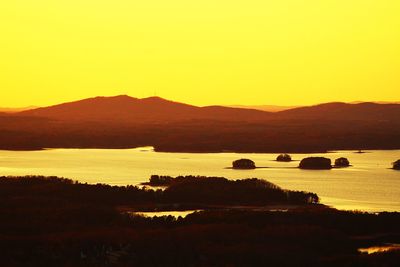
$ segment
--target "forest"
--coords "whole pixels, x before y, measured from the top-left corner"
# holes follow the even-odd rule
[[[265,181],[256,179],[232,181],[216,177],[197,177],[193,176],[172,178],[170,184],[164,190],[125,186],[94,185],[84,184],[60,177],[0,177],[0,194],[2,198],[0,205],[0,247],[3,266],[198,266],[252,266],[256,265],[289,266],[397,266],[400,255],[397,251],[373,254],[361,254],[357,248],[400,242],[400,213],[385,213],[376,214],[336,210],[317,203],[317,196],[311,193],[287,191]],[[172,216],[148,217],[124,211],[121,207],[140,210],[158,210],[187,207],[192,208],[196,206],[202,210],[189,215],[185,218]],[[300,197],[296,200],[281,197],[283,193],[314,197],[312,203]],[[291,209],[255,209],[254,207],[267,207],[271,203],[287,207],[290,203]],[[216,192],[220,193],[221,199],[215,199]],[[202,196],[211,199],[201,200]],[[238,204],[242,208],[234,208]]]
[[[60,121],[37,117],[14,117],[6,115],[0,116],[0,149],[19,150],[37,150],[45,148],[130,148],[146,146],[153,146],[157,152],[222,152],[226,151],[245,152],[285,153],[298,152],[325,152],[331,150],[400,149],[400,123],[395,121],[357,121],[313,119],[270,120],[266,122],[195,120],[179,122],[163,123],[140,123],[128,124],[116,122],[86,122]]]

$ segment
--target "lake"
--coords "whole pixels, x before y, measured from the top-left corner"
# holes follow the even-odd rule
[[[287,163],[274,161],[278,154],[271,153],[259,154],[220,153],[164,153],[154,152],[151,147],[131,149],[51,149],[39,151],[8,151],[0,150],[0,175],[39,175],[64,177],[88,183],[104,183],[114,185],[135,185],[147,181],[152,174],[177,176],[186,175],[222,176],[231,179],[254,178],[262,178],[274,183],[286,189],[316,192],[320,197],[322,203],[341,209],[360,210],[373,212],[384,211],[400,211],[400,171],[391,170],[391,163],[400,158],[400,150],[375,150],[364,153],[356,153],[352,151],[337,151],[328,153],[310,154],[291,154],[295,161]],[[310,156],[325,156],[333,160],[339,157],[345,157],[349,159],[353,167],[328,170],[301,170],[297,168],[300,159]],[[248,158],[254,160],[259,167],[269,167],[252,170],[238,170],[228,169],[233,161],[240,158]]]
[[[146,217],[154,217],[171,216],[176,218],[180,217],[184,218],[188,215],[196,212],[200,212],[202,210],[185,210],[183,211],[165,211],[147,212],[128,212],[128,214],[133,215],[140,215]]]

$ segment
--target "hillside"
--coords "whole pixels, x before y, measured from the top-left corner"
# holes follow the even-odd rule
[[[400,149],[400,104],[385,104],[363,103],[357,104],[331,103],[299,108],[273,113],[247,109],[230,108],[218,106],[198,107],[170,101],[156,97],[141,99],[124,96],[115,97],[99,97],[11,114],[0,114],[0,149],[11,149],[72,148],[129,148],[143,146],[154,146],[157,151],[206,152],[234,151],[239,152],[321,152],[329,150],[350,149]]]
[[[215,177],[177,177],[178,181],[163,191],[133,186],[113,186],[102,184],[83,184],[69,179],[53,177],[29,176],[25,177],[0,177],[1,211],[0,230],[1,266],[26,267],[57,266],[61,267],[106,266],[319,266],[398,266],[400,252],[396,251],[369,255],[359,253],[357,249],[377,246],[388,243],[400,243],[400,213],[366,213],[335,210],[309,201],[319,197],[312,193],[284,190],[266,181],[255,179],[233,181]],[[157,212],[158,217],[145,216],[144,212],[174,211],[188,211],[201,210],[185,216],[164,215]]]
[[[77,122],[75,121],[111,122],[130,123],[162,123],[197,120],[242,121],[257,122],[271,120],[322,120],[349,121],[353,120],[360,121],[396,121],[400,116],[400,104],[356,103],[351,104],[338,102],[332,103],[328,103],[312,106],[294,108],[276,112],[269,112],[248,108],[240,108],[217,106],[210,106],[200,107],[171,101],[157,97],[152,97],[140,99],[124,95],[112,97],[98,97],[46,107],[28,110],[16,113],[17,116],[32,117],[41,117],[56,120]]]
[[[140,99],[123,95],[112,97],[98,97],[47,107],[21,112],[17,115],[24,116],[34,116],[66,121],[105,121],[135,123],[159,123],[190,120],[222,120],[226,121],[237,120],[265,120],[271,115],[266,112],[248,109],[231,108],[219,106],[199,107],[167,100],[157,97],[152,97]]]

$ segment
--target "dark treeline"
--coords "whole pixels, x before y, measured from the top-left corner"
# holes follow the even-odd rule
[[[319,199],[317,195],[312,193],[284,190],[273,184],[264,180],[256,179],[257,178],[232,181],[221,177],[207,177],[185,176],[181,176],[171,180],[170,184],[163,193],[165,199],[171,202],[179,202],[200,203],[230,205],[244,205],[242,204],[253,205],[280,204],[307,204],[318,203]]]
[[[213,121],[209,120],[151,124],[122,124],[110,122],[71,122],[57,121],[39,118],[0,116],[0,149],[34,149],[63,147],[74,148],[129,148],[143,146],[154,146],[157,151],[186,152],[215,152],[226,151],[249,152],[321,152],[329,150],[350,149],[395,149],[400,148],[400,123],[395,121],[354,121],[292,120],[273,120],[261,123],[253,122],[235,122]]]
[[[150,218],[119,212],[118,205],[148,202],[157,198],[156,191],[127,187],[114,187],[103,185],[89,185],[77,183],[67,179],[36,177],[7,178],[0,177],[0,187],[2,199],[0,203],[0,245],[2,266],[185,266],[377,266],[397,266],[400,255],[397,251],[372,255],[366,255],[358,253],[357,248],[390,242],[395,243],[400,241],[400,213],[386,213],[374,214],[338,211],[319,205],[306,205],[286,212],[229,209],[212,210],[194,213],[185,218],[169,216]],[[200,184],[208,179],[195,177],[181,177],[172,181],[171,188],[196,181]],[[236,181],[228,186],[236,187],[236,183],[241,186],[255,188],[251,179],[249,183]],[[277,190],[276,186],[256,180],[260,187]],[[223,179],[211,178],[223,183]]]
[[[259,211],[251,209],[233,209],[225,208],[194,213],[185,218],[168,216],[148,218],[120,211],[119,205],[128,205],[132,207],[142,207],[144,203],[164,202],[179,196],[179,201],[193,201],[204,194],[209,187],[211,199],[216,192],[225,188],[225,196],[235,193],[239,200],[245,196],[238,193],[239,187],[243,187],[242,192],[254,191],[255,196],[262,192],[287,192],[267,182],[255,179],[227,182],[222,178],[189,177],[174,178],[165,192],[129,187],[80,184],[67,179],[38,177],[0,177],[0,246],[2,266],[209,266],[397,266],[400,256],[396,251],[375,255],[363,255],[357,252],[357,248],[388,242],[400,243],[400,213],[386,213],[374,214],[338,211],[321,205],[302,205],[288,211]],[[195,196],[181,195],[186,190],[192,194],[194,184],[198,185],[199,194]],[[226,198],[224,202],[241,202]],[[169,197],[163,200],[163,194]],[[210,204],[216,200],[207,200]]]
[[[113,186],[102,184],[93,185],[78,183],[68,179],[53,177],[32,176],[22,177],[0,177],[0,193],[3,198],[4,205],[10,200],[12,204],[43,205],[69,205],[73,203],[94,203],[98,202],[104,205],[163,204],[175,204],[179,203],[237,205],[296,204],[311,204],[320,202],[318,196],[313,193],[284,190],[273,184],[257,178],[232,181],[221,177],[181,176],[176,178],[153,175],[149,181],[153,181],[158,177],[171,181],[165,190],[156,190],[131,186]]]

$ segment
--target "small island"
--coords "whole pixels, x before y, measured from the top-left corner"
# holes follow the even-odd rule
[[[173,178],[169,176],[155,175],[151,175],[149,182],[145,183],[142,183],[142,185],[148,185],[156,187],[164,187],[170,185],[173,179]]]
[[[393,163],[393,169],[396,170],[400,170],[400,159],[394,162]]]
[[[338,168],[350,167],[350,163],[348,159],[343,157],[342,157],[335,159],[335,163],[334,166]]]
[[[235,169],[255,169],[256,167],[255,162],[249,159],[241,159],[234,161],[232,164],[232,168]]]
[[[288,162],[292,161],[292,159],[290,155],[288,154],[280,154],[276,159],[276,161],[283,162]]]
[[[331,161],[329,158],[321,157],[307,157],[309,158],[305,158],[300,162],[299,167],[300,169],[304,169],[323,170],[327,170],[332,168]]]

